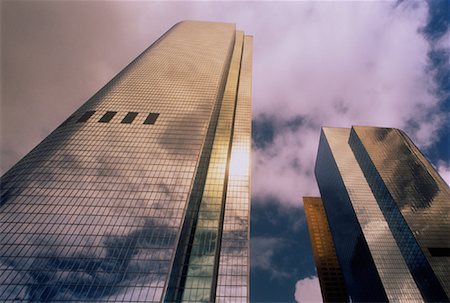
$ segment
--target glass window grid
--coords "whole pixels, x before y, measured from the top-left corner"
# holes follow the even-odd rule
[[[349,197],[349,201],[358,221],[356,226],[360,227],[367,245],[376,268],[376,272],[370,275],[377,275],[383,284],[382,288],[386,293],[388,300],[424,301],[404,260],[385,219],[357,161],[348,143],[351,129],[323,128],[322,137],[328,143],[322,142],[320,144],[329,144],[330,151],[332,159],[336,162],[338,172],[345,188],[339,190],[344,190]],[[332,204],[332,200],[331,196],[327,198],[330,201],[326,202],[321,188],[322,198],[325,204],[328,218],[333,214],[329,208]],[[337,249],[339,240],[333,236]],[[366,284],[359,282],[357,286],[361,287]],[[321,181],[318,176],[319,188]],[[350,296],[354,295],[349,291]],[[320,163],[319,157],[317,163]],[[332,233],[334,233],[332,225]]]
[[[249,222],[250,200],[249,190],[250,184],[250,159],[251,137],[251,71],[252,37],[245,35],[244,40],[236,108],[227,188],[220,255],[218,275],[218,283],[216,291],[216,301],[221,302],[247,302],[249,295],[248,283],[249,271]]]
[[[358,160],[386,218],[409,267],[426,300],[439,301],[448,300],[450,296],[450,279],[447,271],[450,266],[450,258],[433,258],[427,250],[427,246],[438,245],[450,247],[449,221],[441,214],[450,213],[450,207],[447,202],[450,198],[450,189],[419,150],[407,136],[401,130],[389,128],[361,127],[357,126],[352,128],[351,139],[351,145]]]
[[[129,226],[118,226],[116,236],[113,231],[111,237],[134,243],[128,236],[140,228],[146,230],[147,226],[175,226],[174,231],[178,231],[189,190],[202,144],[202,133],[209,121],[212,105],[204,100],[216,100],[219,93],[221,74],[226,65],[227,46],[234,32],[230,25],[219,25],[206,28],[193,23],[175,27],[168,33],[168,37],[148,50],[115,78],[81,108],[78,114],[93,108],[100,114],[112,108],[127,113],[130,109],[143,112],[156,109],[165,114],[158,119],[157,127],[144,129],[137,123],[130,124],[125,132],[119,124],[69,123],[55,131],[2,178],[2,192],[10,201],[3,206],[0,216],[0,224],[4,224],[4,215],[15,218],[22,216],[8,209],[21,198],[23,204],[28,204],[36,198],[55,193],[55,208],[72,203],[85,203],[94,202],[94,208],[86,208],[85,212],[97,211],[106,217],[127,214],[129,206],[140,201],[147,201],[147,208],[157,216],[151,220],[137,216],[130,216]],[[117,300],[142,301],[141,292],[145,289],[145,299],[149,301],[160,301],[163,295],[168,268],[165,273],[156,275],[143,271],[140,279],[151,282],[139,282],[129,279],[129,285],[114,285],[108,292],[95,285],[80,284],[79,289],[96,296],[95,301],[112,301]],[[70,223],[77,217],[59,215],[36,222],[38,214],[33,213],[24,217],[24,224],[36,224],[48,239],[47,243],[60,258],[71,251],[79,253],[91,246],[91,252],[108,247],[101,243],[102,235],[112,230],[104,229],[93,238],[88,236],[89,241],[99,241],[88,245],[56,245],[72,235],[66,234],[52,234],[52,223],[57,222]],[[177,44],[189,49],[201,49],[187,59],[196,63],[195,71],[209,76],[192,77],[197,81],[185,81],[185,74],[174,80],[169,94],[162,90],[149,95],[147,87],[158,87],[158,83],[169,83],[164,74],[168,63],[185,58],[185,53],[181,57],[176,54]],[[67,176],[74,184],[89,175],[98,182],[83,182],[84,186],[74,189],[55,180],[55,174]],[[114,180],[123,189],[128,188],[140,199],[126,200],[106,184]],[[36,244],[19,245],[8,241],[2,248],[17,247],[19,255],[9,254],[19,259],[33,247],[42,247]],[[15,289],[7,300],[19,299],[24,293],[23,284],[9,283],[10,289]],[[173,249],[164,248],[170,241],[165,233],[161,256],[170,261],[173,255]],[[149,165],[149,169],[136,173],[141,177],[126,175],[124,166],[137,168]],[[58,292],[58,300],[78,300],[70,297],[73,293],[68,287]],[[133,185],[143,179],[148,181],[142,187],[150,185],[147,191],[136,191]],[[205,31],[216,39],[199,39],[192,31]],[[164,207],[177,210],[177,218],[165,218]],[[131,254],[138,260],[142,260],[133,248],[120,250],[124,255]],[[90,236],[89,225],[71,225]],[[24,197],[21,193],[34,181],[31,194]],[[184,171],[174,178],[175,170],[187,166],[191,167],[188,171]],[[120,161],[127,157],[126,153],[132,154],[129,165]],[[36,260],[49,260],[45,254],[36,256]],[[163,199],[164,203],[154,203],[155,199]],[[156,172],[153,176],[145,176],[149,171]],[[76,236],[76,229],[67,231]],[[161,77],[154,81],[153,73]],[[151,192],[151,199],[143,196]],[[45,196],[40,205],[46,205]],[[181,188],[180,192],[172,190],[176,187]],[[17,221],[15,229],[23,223]],[[65,252],[63,247],[73,247]],[[192,66],[189,70],[190,79],[192,75]],[[103,200],[108,201],[106,205],[101,204]],[[221,35],[213,35],[221,30]],[[95,114],[91,119],[99,119]],[[180,86],[184,89],[172,89]],[[48,189],[39,191],[39,187]],[[171,232],[171,238],[177,237]],[[130,267],[130,273],[136,272]],[[179,187],[181,180],[184,185]]]
[[[344,281],[337,256],[323,203],[320,197],[303,197],[305,213],[307,221],[310,238],[314,259],[316,265],[321,291],[324,302],[349,302],[349,297],[346,290]]]
[[[211,301],[216,282],[214,277],[217,264],[220,242],[224,193],[226,182],[226,178],[231,140],[233,128],[237,88],[242,50],[243,38],[243,34],[237,31],[233,54],[226,84],[217,126],[216,129],[202,198],[198,215],[197,225],[195,230],[192,250],[190,256],[184,288],[182,296],[182,301],[191,302],[196,302]]]

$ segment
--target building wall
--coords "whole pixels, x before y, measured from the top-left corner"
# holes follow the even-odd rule
[[[250,169],[251,133],[252,67],[252,47],[253,37],[245,36],[243,42],[243,50],[240,71],[236,105],[235,118],[227,184],[226,197],[223,222],[222,239],[220,250],[220,262],[218,270],[218,282],[216,294],[216,302],[247,302],[249,297],[249,273],[250,269],[249,248],[250,234],[249,230],[250,222]]]
[[[5,301],[21,300],[50,301],[160,301],[164,298],[186,214],[192,196],[200,196],[203,189],[197,177],[207,174],[214,139],[235,43],[236,32],[233,24],[188,21],[177,24],[129,65],[41,143],[5,174],[1,180],[0,227],[0,300]],[[131,123],[122,123],[129,112],[138,114]],[[216,227],[218,236],[222,228],[219,220]]]
[[[450,206],[450,189],[409,138],[400,130],[389,128],[361,127],[353,127],[350,137],[350,145],[378,202],[406,262],[424,298],[428,301],[446,301],[450,296],[450,254],[436,256],[432,255],[433,249],[450,250],[450,224],[449,220]]]
[[[349,298],[345,286],[345,284],[340,267],[328,222],[323,203],[320,197],[303,197],[304,207],[312,249],[316,266],[321,289],[322,297],[324,302],[349,302]]]
[[[347,276],[358,277],[353,279],[353,288],[346,286],[353,301],[414,301],[421,302],[423,298],[405,261],[376,198],[373,193],[349,145],[350,129],[328,128],[323,128],[318,157],[316,164],[316,175],[328,218],[341,265],[346,262],[350,268],[342,272],[347,283]],[[338,245],[338,242],[348,243],[348,239],[354,238],[355,229],[360,231],[357,245]],[[337,207],[347,209],[347,214],[354,214],[357,220],[350,220],[337,212]],[[341,206],[336,203],[339,196],[345,196],[349,199]],[[363,248],[364,253],[356,257],[357,250]],[[370,266],[364,269],[362,264],[369,261]],[[385,292],[386,298],[377,297],[381,292]],[[362,288],[366,288],[363,293],[356,293]],[[348,250],[354,249],[353,255]],[[328,179],[336,180],[331,183]]]
[[[368,244],[364,236],[363,229],[353,205],[352,200],[347,189],[348,184],[344,180],[344,174],[340,173],[343,166],[352,172],[355,168],[347,166],[349,157],[346,143],[349,133],[348,129],[323,128],[321,133],[318,153],[316,161],[315,172],[321,196],[327,216],[334,243],[347,290],[351,300],[357,302],[380,302],[388,300],[386,293],[377,270]]]

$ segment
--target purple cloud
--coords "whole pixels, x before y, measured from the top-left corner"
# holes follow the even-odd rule
[[[252,195],[261,199],[273,197],[286,204],[299,205],[301,196],[318,194],[312,173],[317,149],[320,125],[343,127],[354,125],[369,125],[405,128],[417,144],[423,148],[431,145],[436,139],[435,135],[449,119],[445,114],[436,112],[440,100],[436,94],[436,84],[433,79],[434,75],[427,57],[432,46],[419,30],[425,26],[428,15],[426,2],[393,4],[385,3],[309,3],[298,7],[297,13],[305,18],[292,18],[288,28],[276,32],[284,34],[270,48],[273,55],[269,63],[262,61],[257,64],[258,56],[255,50],[254,114],[256,119],[268,115],[274,120],[287,120],[300,116],[308,122],[294,130],[287,128],[277,130],[272,143],[254,151]],[[412,119],[416,127],[412,130],[406,129]],[[280,75],[273,78],[267,75]]]
[[[184,19],[193,19],[235,22],[239,28],[254,36],[253,109],[255,120],[264,115],[281,122],[299,116],[309,121],[309,125],[276,133],[273,144],[254,153],[253,180],[253,197],[275,197],[285,204],[298,205],[300,196],[317,193],[312,171],[317,145],[320,125],[348,127],[353,124],[364,124],[404,128],[412,118],[417,126],[411,135],[421,147],[429,146],[434,140],[433,134],[445,125],[448,116],[434,112],[439,102],[434,93],[436,88],[427,57],[431,45],[419,31],[427,21],[428,10],[426,2],[378,3],[311,3],[307,2],[271,3],[160,3],[150,2],[126,3],[85,3],[81,6],[75,2],[6,2],[3,7],[2,63],[2,172],[6,170],[35,145],[140,52],[175,23]],[[442,48],[449,48],[441,41],[436,44]]]
[[[297,281],[295,288],[295,292],[294,296],[296,301],[300,303],[306,303],[323,302],[318,279],[315,275],[311,277],[308,277],[304,279]]]
[[[254,201],[267,201],[270,197],[286,206],[301,206],[301,196],[318,194],[313,170],[321,125],[347,127],[358,124],[404,128],[420,147],[429,147],[436,139],[435,134],[449,123],[449,115],[438,111],[440,100],[437,96],[434,70],[430,67],[428,53],[432,47],[448,51],[448,31],[439,41],[429,42],[421,32],[429,15],[426,2],[291,2],[52,2],[7,1],[2,4],[1,141],[1,172],[3,173],[28,152],[134,58],[174,24],[186,19],[232,22],[237,23],[237,27],[254,36],[253,91],[253,118],[259,122],[263,117],[274,122],[274,138],[264,146],[256,148],[253,153],[252,194]],[[282,244],[274,238],[253,240],[255,246],[265,250],[252,264],[270,269],[274,248]],[[304,287],[317,287],[317,278],[298,281],[296,296],[298,301]],[[437,169],[449,183],[449,163],[440,162]],[[286,127],[287,121],[302,120],[296,127]],[[416,127],[407,129],[412,120]]]

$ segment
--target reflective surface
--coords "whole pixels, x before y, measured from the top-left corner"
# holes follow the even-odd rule
[[[348,160],[352,159],[350,150],[346,143],[348,138],[349,129],[323,128],[321,134],[315,169],[315,173],[335,246],[337,255],[348,293],[352,301],[359,302],[384,302],[388,299],[363,232],[363,228],[360,224],[357,214],[353,208],[352,200],[347,189],[348,181],[344,182],[342,168],[348,166]],[[356,169],[349,168],[350,173]]]
[[[450,189],[412,142],[404,133],[397,129],[366,127],[353,127],[350,142],[355,155],[374,193],[399,247],[426,301],[446,301],[450,296],[450,256],[431,256],[429,248],[450,249]]]
[[[316,167],[316,174],[319,186],[326,210],[341,266],[347,263],[348,269],[343,271],[349,293],[353,301],[387,301],[420,302],[424,300],[412,276],[380,207],[349,145],[350,129],[323,128]],[[348,241],[356,231],[361,229],[361,233],[353,243]],[[339,215],[338,207],[347,208],[346,215]],[[381,290],[387,294],[385,299],[376,297]],[[356,258],[356,252],[362,249],[360,256]],[[361,288],[365,288],[364,293],[358,293]],[[341,204],[335,204],[341,196]],[[367,262],[373,266],[362,266]],[[382,285],[376,284],[378,279]],[[356,216],[356,221],[350,218]]]
[[[251,142],[251,108],[252,56],[252,37],[245,36],[244,41],[238,90],[230,160],[223,223],[222,240],[220,250],[220,256],[218,274],[218,283],[216,293],[216,302],[247,302],[249,297],[249,272],[250,268],[249,253],[250,193],[250,164]]]
[[[192,235],[193,239],[187,271],[187,277],[185,278],[182,301],[187,302],[211,302],[215,296],[214,290],[217,280],[218,249],[221,241],[220,232],[223,223],[222,218],[229,154],[236,103],[236,96],[243,41],[243,32],[237,32],[230,68],[222,102],[213,144],[203,193],[197,217],[196,228]]]
[[[349,298],[346,289],[333,241],[323,203],[320,197],[303,197],[304,207],[312,249],[317,270],[322,296],[324,302],[349,302]]]
[[[183,22],[175,26],[135,60],[84,105],[77,112],[4,175],[1,181],[0,238],[0,301],[92,301],[159,302],[164,298],[174,258],[190,197],[197,195],[194,181],[200,170],[205,170],[201,157],[208,140],[207,135],[214,121],[215,110],[222,99],[235,39],[235,30],[233,24],[197,22]],[[221,226],[216,224],[217,238],[198,236],[199,242],[220,240]],[[130,123],[121,123],[129,113],[137,113]],[[103,119],[108,123],[98,122],[106,112],[118,112]],[[248,201],[242,204],[248,217]],[[242,248],[248,255],[248,240]],[[244,229],[248,239],[248,220]],[[241,261],[242,253],[236,252],[237,259]],[[249,186],[241,189],[248,195]],[[220,256],[216,252],[216,268]],[[246,278],[242,285],[249,287]]]

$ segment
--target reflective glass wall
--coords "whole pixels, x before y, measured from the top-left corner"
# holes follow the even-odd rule
[[[422,295],[426,301],[441,302],[448,300],[441,283],[448,283],[450,271],[450,256],[432,256],[428,248],[450,248],[449,235],[450,227],[448,215],[450,196],[448,188],[424,157],[418,158],[420,153],[400,130],[390,128],[354,127],[350,136],[349,143],[358,162],[361,167],[407,265]],[[442,216],[446,210],[447,216]]]
[[[320,197],[303,197],[303,202],[308,228],[314,259],[320,284],[322,296],[324,302],[349,302],[349,297],[346,290],[344,281],[333,241],[323,203]]]
[[[0,298],[1,302],[22,301],[81,301],[160,302],[166,298],[171,273],[181,273],[175,285],[187,277],[183,273],[195,270],[189,257],[196,252],[189,238],[197,239],[202,247],[214,246],[211,263],[202,257],[196,268],[210,273],[208,286],[193,283],[191,289],[209,294],[205,300],[210,300],[218,289],[219,265],[224,260],[233,259],[233,252],[221,259],[220,254],[226,234],[223,225],[233,214],[227,216],[225,194],[230,186],[228,168],[231,151],[242,145],[240,140],[234,141],[240,133],[245,142],[250,140],[249,118],[234,118],[250,114],[251,64],[251,39],[237,33],[233,24],[188,21],[177,24],[140,55],[42,142],[4,175],[1,180],[0,222]],[[245,301],[248,297],[248,233],[249,183],[229,192],[242,192],[243,196],[236,204],[241,211],[236,216],[245,218],[239,226],[244,241],[235,254],[246,274],[246,279],[239,280],[239,291],[225,287],[223,298],[238,297]],[[217,177],[216,170],[222,170],[222,184],[212,183],[211,192],[223,192],[216,202],[210,202],[205,193],[206,175]],[[231,119],[226,127],[219,127],[223,106],[231,104]],[[224,128],[228,135],[228,145],[213,152],[215,142]],[[199,232],[199,213],[201,208],[206,227],[215,229],[215,236]],[[237,83],[241,73],[245,79],[234,90],[234,96],[228,96],[226,87],[230,86],[230,77]],[[239,167],[248,167],[250,152],[244,148]],[[246,54],[246,64],[243,58],[233,65],[234,53]],[[175,266],[176,253],[184,255],[181,266]],[[205,202],[217,205],[215,213],[211,212]],[[244,127],[238,125],[242,119],[246,121]],[[246,98],[239,97],[241,91],[246,93]],[[248,181],[248,173],[243,178]]]
[[[349,249],[353,250],[353,245],[338,245],[337,241],[345,241],[345,234],[352,235],[355,229],[359,229],[375,267],[376,273],[365,271],[367,278],[374,274],[378,276],[389,301],[448,301],[449,256],[449,210],[450,192],[448,187],[417,148],[403,132],[395,129],[368,127],[352,127],[352,129],[323,128],[316,165],[316,175],[340,262],[346,264]],[[342,207],[347,208],[349,214],[356,216],[356,221],[352,221],[340,214]],[[347,285],[349,280],[346,275],[354,276],[358,269],[356,263],[351,265],[353,272],[343,272]],[[339,206],[340,196],[348,196],[348,203]],[[365,285],[365,280],[353,280],[361,285]],[[350,297],[355,298],[349,288]]]
[[[347,189],[348,183],[341,172],[342,168],[348,168],[349,173],[353,171],[356,167],[349,167],[351,159],[347,150],[346,141],[350,132],[346,129],[334,129],[324,128],[321,133],[318,153],[316,161],[315,172],[333,240],[348,294],[351,300],[357,302],[384,302],[388,300],[368,244],[364,236],[364,231],[357,214],[353,207],[351,198]],[[364,206],[364,201],[359,202]]]

